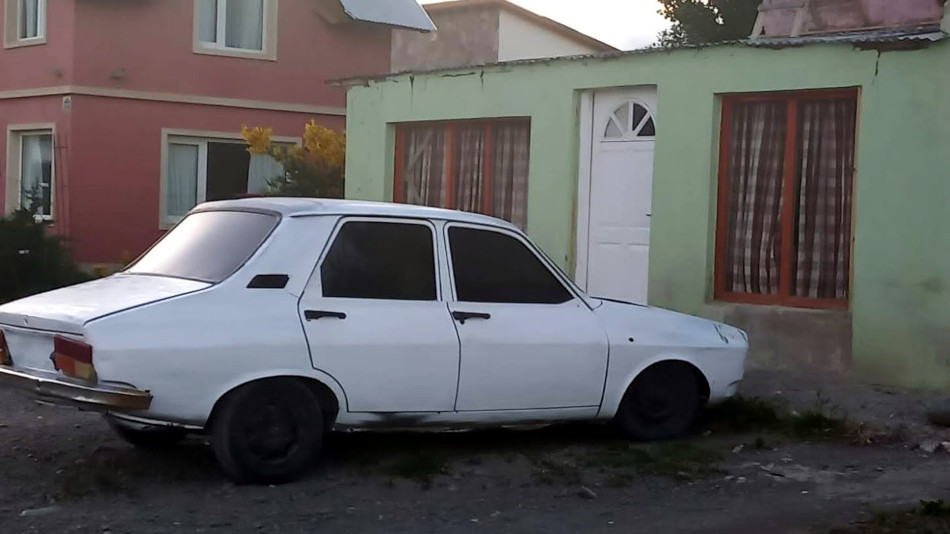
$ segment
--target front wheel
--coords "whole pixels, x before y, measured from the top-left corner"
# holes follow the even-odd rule
[[[211,425],[211,443],[218,462],[230,477],[240,483],[275,484],[289,482],[302,476],[313,463],[322,443],[324,428],[322,414],[318,400],[311,390],[297,380],[280,378],[247,384],[227,395],[216,410]]]
[[[109,426],[120,438],[134,446],[145,449],[160,449],[173,447],[183,440],[187,435],[187,431],[181,428],[131,424],[107,414],[104,416]]]
[[[623,397],[615,421],[624,434],[631,439],[647,441],[672,439],[685,435],[695,422],[699,414],[702,402],[697,374],[695,370],[687,364],[678,362],[665,362],[649,367],[636,378]]]

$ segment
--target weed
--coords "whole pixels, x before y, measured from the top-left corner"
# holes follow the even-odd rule
[[[937,499],[939,500],[929,500],[931,501],[922,500],[918,509],[919,514],[926,517],[935,517],[950,518],[950,504],[945,503],[943,500]]]

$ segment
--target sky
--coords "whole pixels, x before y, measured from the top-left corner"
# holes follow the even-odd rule
[[[654,42],[657,34],[668,26],[668,22],[657,14],[658,4],[657,0],[510,0],[530,10],[555,20],[621,49],[627,50],[646,46]],[[432,3],[440,0],[421,0],[421,4]]]

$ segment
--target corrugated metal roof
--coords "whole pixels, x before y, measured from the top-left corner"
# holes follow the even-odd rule
[[[355,20],[383,24],[427,32],[435,31],[436,27],[424,9],[414,0],[339,0],[347,16]]]
[[[792,37],[761,37],[744,41],[742,43],[755,47],[781,47],[823,43],[878,44],[894,43],[915,41],[936,42],[946,39],[948,35],[935,26],[926,26],[917,28],[898,28],[864,31],[850,32],[825,33]]]

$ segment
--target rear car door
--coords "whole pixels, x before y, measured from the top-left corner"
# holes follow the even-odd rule
[[[453,410],[457,388],[459,357],[459,341],[439,289],[435,227],[427,221],[409,219],[345,218],[340,221],[300,302],[299,314],[307,335],[313,366],[333,376],[344,389],[349,412],[440,412]]]
[[[607,369],[608,343],[605,331],[591,310],[524,238],[516,233],[498,229],[450,223],[445,229],[455,298],[449,304],[461,344],[461,358],[457,411],[510,410],[597,407],[601,402]]]

